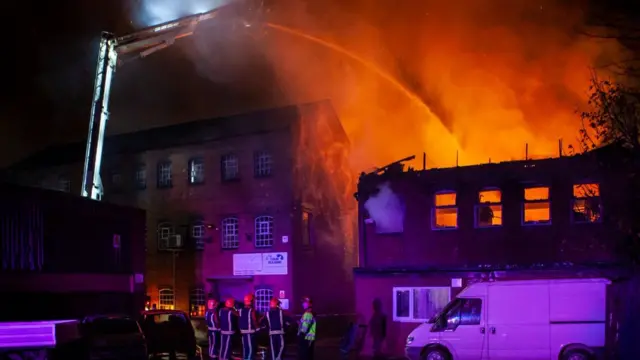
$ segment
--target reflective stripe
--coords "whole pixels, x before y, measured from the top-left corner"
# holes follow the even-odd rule
[[[256,332],[255,330],[241,330],[241,334],[252,334]]]
[[[269,335],[282,335],[286,333],[282,330],[275,330],[273,331],[269,331]]]
[[[232,335],[236,332],[232,331],[223,331],[225,330],[221,331],[221,334],[226,335]]]

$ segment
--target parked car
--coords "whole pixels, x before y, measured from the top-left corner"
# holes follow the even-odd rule
[[[83,320],[80,326],[80,331],[87,347],[89,358],[93,360],[108,359],[145,360],[148,358],[145,338],[141,329],[136,320],[127,316],[113,315],[99,315],[87,317]]]
[[[548,360],[592,360],[604,358],[605,350],[607,310],[606,303],[607,288],[611,281],[599,278],[586,279],[562,279],[482,282],[471,284],[427,323],[421,324],[408,336],[406,344],[406,357],[412,360],[440,360],[513,359]]]
[[[140,324],[143,332],[146,338],[148,353],[151,358],[162,358],[167,357],[175,359],[202,360],[202,349],[197,345],[195,332],[189,316],[186,312],[175,310],[150,310],[142,312],[140,320]]]

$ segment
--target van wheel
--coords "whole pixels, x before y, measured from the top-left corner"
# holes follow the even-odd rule
[[[434,348],[435,349],[430,349],[426,351],[426,353],[424,357],[424,360],[449,360],[449,354],[443,350],[442,349]]]
[[[563,354],[562,359],[563,360],[591,360],[591,355],[586,352],[582,350],[568,350]]]

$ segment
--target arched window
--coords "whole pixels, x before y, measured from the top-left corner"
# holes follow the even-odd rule
[[[222,233],[221,240],[221,245],[223,249],[235,249],[239,247],[239,228],[238,219],[234,217],[226,218],[222,221],[221,231]]]
[[[274,235],[273,232],[273,217],[269,216],[260,216],[255,219],[255,247],[269,247],[273,246]]]
[[[167,287],[159,289],[159,309],[164,309],[171,310],[175,309],[175,294],[173,288]]]
[[[273,291],[269,288],[260,288],[255,291],[255,307],[258,312],[263,313],[269,310],[270,301],[273,296]]]
[[[158,249],[161,250],[168,249],[169,247],[170,238],[175,234],[175,229],[171,223],[167,222],[160,222],[157,227],[158,245]]]
[[[190,294],[190,310],[191,316],[196,317],[203,317],[205,313],[206,307],[206,295],[204,289],[200,287],[197,287],[192,290]]]

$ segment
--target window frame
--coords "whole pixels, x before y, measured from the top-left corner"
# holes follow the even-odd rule
[[[207,295],[203,286],[196,286],[191,289],[189,293],[189,312],[191,316],[199,317],[203,317],[206,310]],[[194,306],[198,307],[195,315],[193,310]],[[202,309],[199,308],[202,307]]]
[[[522,187],[521,219],[521,226],[548,226],[552,225],[553,221],[552,206],[552,200],[551,202],[552,195],[551,190],[552,192],[551,186],[542,184],[527,184]],[[525,223],[525,210],[526,204],[536,204],[538,203],[548,203],[549,211],[549,221],[545,223]],[[526,200],[525,195],[527,189],[534,189],[537,188],[548,188],[548,194],[547,199],[543,200]]]
[[[223,250],[231,250],[238,249],[240,244],[239,225],[239,218],[235,216],[229,216],[222,219],[220,223],[221,225],[220,229],[221,233],[221,239],[220,243]],[[229,234],[226,232],[227,228],[227,223],[232,221],[235,226],[235,234]],[[235,240],[230,240],[228,237],[231,236],[235,236]],[[229,242],[236,245],[234,246],[228,246]]]
[[[158,162],[157,169],[157,188],[163,189],[164,188],[171,188],[173,185],[172,166],[172,162],[168,160]],[[163,169],[166,165],[168,169],[168,179],[163,180]]]
[[[142,190],[146,189],[147,185],[147,166],[144,164],[140,164],[136,166],[136,167],[134,175],[135,187],[136,189],[141,190]],[[141,174],[145,174],[142,177]]]
[[[169,241],[170,237],[176,235],[176,228],[171,222],[167,221],[159,221],[157,225],[157,246],[158,250],[165,250],[169,249]],[[163,236],[162,229],[169,229],[166,236]]]
[[[158,310],[166,309],[169,310],[174,310],[175,308],[176,297],[175,290],[170,286],[163,286],[158,289]],[[169,296],[171,299],[171,303],[165,303],[170,305],[163,305],[163,298],[166,300]]]
[[[228,153],[221,156],[220,162],[221,168],[221,182],[231,182],[239,180],[240,176],[239,156],[234,153]],[[229,167],[228,164],[232,158],[235,162],[235,173],[233,177],[227,176]]]
[[[572,224],[582,225],[589,224],[601,224],[603,221],[603,208],[601,190],[601,183],[593,181],[585,181],[572,184],[572,197],[570,207],[570,219]],[[598,198],[598,203],[600,210],[600,215],[597,221],[575,221],[575,214],[574,210],[576,201],[589,199],[589,197],[581,198],[577,198],[573,193],[573,186],[579,186],[582,185],[598,185],[598,195],[591,198]]]
[[[274,292],[272,288],[268,286],[257,286],[254,291],[254,300],[255,298],[254,307],[258,313],[264,313],[269,310],[270,305],[270,301],[274,296]],[[266,293],[267,295],[262,294]]]
[[[267,215],[260,215],[255,217],[254,222],[254,246],[257,248],[269,248],[274,246],[275,240],[274,220],[273,216]],[[259,233],[259,223],[269,223],[269,233]],[[268,238],[257,238],[260,236],[271,236]],[[260,245],[259,242],[263,242]]]
[[[447,289],[448,293],[448,300],[443,309],[447,305],[452,301],[451,294],[451,287],[447,286],[419,286],[409,287],[403,286],[405,287],[392,287],[392,319],[394,322],[409,323],[424,323],[430,319],[416,319],[413,317],[414,307],[414,296],[413,292],[416,290],[428,290],[443,289]],[[401,317],[397,316],[397,298],[396,294],[400,291],[410,291],[409,304],[409,317]]]
[[[190,235],[191,239],[195,242],[193,244],[196,250],[203,250],[205,246],[205,240],[207,233],[207,227],[202,219],[198,219],[192,221],[189,227],[190,231]],[[201,235],[196,235],[196,229],[201,229]]]
[[[458,196],[458,192],[454,190],[446,189],[448,190],[440,190],[434,193],[432,197],[431,214],[431,229],[434,231],[444,231],[457,230],[459,227],[459,215]],[[436,227],[436,214],[438,209],[456,209],[456,227]],[[455,194],[456,198],[454,205],[436,206],[436,199],[438,195],[445,195],[448,194]]]
[[[254,151],[254,178],[267,178],[272,176],[273,164],[273,157],[271,153],[265,150]]]
[[[198,157],[193,157],[188,160],[188,183],[191,185],[199,185],[204,184],[206,180],[205,167],[205,162],[203,157],[197,156]],[[193,172],[200,168],[200,177],[196,177]]]
[[[476,203],[474,206],[474,227],[477,229],[500,228],[504,225],[504,214],[503,207],[504,209],[503,198],[503,193],[501,188],[495,187],[487,187],[480,189],[477,193]],[[491,206],[500,206],[500,210],[502,215],[500,224],[482,225],[479,224],[478,213],[479,209],[484,206],[489,206],[491,209]],[[500,192],[500,202],[495,202],[481,203],[479,197],[482,192],[488,192],[491,191],[496,191]]]

